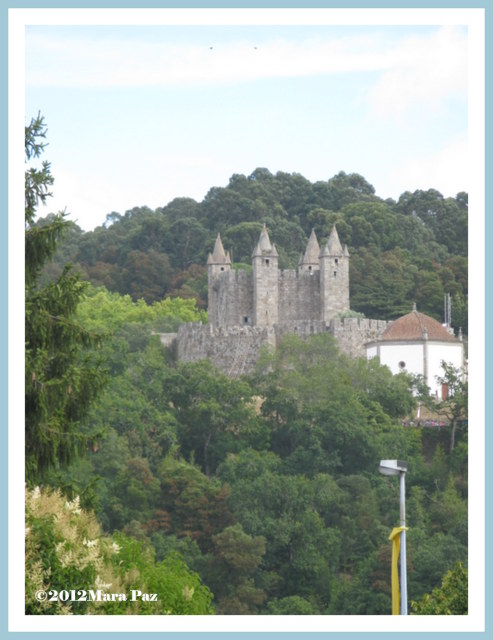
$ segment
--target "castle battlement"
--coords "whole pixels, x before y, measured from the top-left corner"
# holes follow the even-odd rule
[[[380,333],[388,326],[389,322],[382,320],[378,320],[365,318],[351,317],[344,318],[334,318],[330,323],[330,328],[332,332],[340,330],[347,331],[363,331],[367,330],[372,331],[376,331]]]
[[[252,272],[233,272],[229,253],[225,253],[219,233],[213,250],[208,259],[208,303],[209,321],[214,328],[240,326],[263,326],[272,327],[288,323],[305,322],[328,322],[338,314],[349,310],[349,254],[347,248],[342,248],[335,225],[325,246],[321,251],[314,230],[310,236],[304,256],[300,260],[298,269],[279,270],[278,265],[278,254],[275,245],[271,243],[265,224],[252,255]]]
[[[221,280],[233,283],[233,282],[238,283],[244,282],[246,283],[251,281],[251,273],[244,269],[240,269],[236,270],[235,269],[229,270],[221,272]]]
[[[304,339],[316,334],[329,333],[334,336],[343,352],[353,357],[365,357],[365,343],[376,340],[387,325],[385,321],[339,316],[349,311],[349,253],[346,247],[342,248],[335,225],[322,251],[313,230],[310,236],[305,253],[300,259],[298,269],[278,270],[278,251],[271,242],[265,224],[252,255],[252,272],[232,269],[230,256],[224,250],[219,233],[213,251],[208,258],[208,306],[209,324],[187,323],[180,326],[173,342],[178,359],[185,361],[208,359],[220,370],[233,378],[254,369],[261,348],[266,345],[274,348],[285,334],[294,334]],[[170,346],[169,333],[160,337],[164,345]]]
[[[311,277],[309,276],[311,275],[306,272],[302,272],[292,269],[289,269],[285,270],[280,270],[279,275],[280,279],[285,280],[296,280],[300,278],[307,277]]]
[[[180,326],[177,333],[175,343],[178,360],[187,362],[203,359],[209,359],[216,368],[233,377],[252,371],[257,361],[260,349],[267,345],[274,349],[285,334],[294,334],[303,339],[323,333],[329,333],[337,340],[340,350],[352,357],[365,357],[365,344],[377,339],[387,325],[386,321],[354,318],[334,319],[328,326],[322,322],[299,322],[295,324],[285,323],[270,327],[239,326],[214,328],[210,325],[199,323],[187,323]],[[165,333],[162,338],[163,345],[170,346]]]

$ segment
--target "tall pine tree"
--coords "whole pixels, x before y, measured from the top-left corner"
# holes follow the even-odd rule
[[[44,265],[52,259],[58,243],[70,224],[64,212],[52,217],[48,224],[36,225],[36,209],[52,195],[49,190],[54,181],[49,162],[43,161],[40,166],[27,167],[25,173],[25,411],[26,481],[30,484],[41,482],[46,470],[69,462],[88,446],[88,436],[80,431],[80,422],[87,412],[90,403],[103,387],[106,376],[97,351],[101,337],[87,331],[74,320],[74,314],[87,286],[67,265],[58,279],[45,285],[40,285],[40,276]],[[38,114],[25,129],[25,163],[38,159],[45,148],[46,127],[42,116]]]

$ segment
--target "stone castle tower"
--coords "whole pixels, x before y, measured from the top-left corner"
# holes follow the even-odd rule
[[[231,378],[255,371],[259,354],[264,347],[275,349],[286,334],[293,334],[302,339],[307,339],[314,335],[327,333],[333,336],[341,352],[350,357],[365,357],[377,355],[391,368],[401,367],[403,354],[422,349],[423,370],[416,368],[420,355],[411,358],[415,373],[426,375],[430,354],[436,345],[434,364],[438,363],[444,354],[450,354],[450,362],[462,357],[461,344],[436,321],[415,311],[392,323],[376,319],[369,319],[350,313],[349,284],[349,253],[347,247],[342,248],[335,225],[325,245],[321,250],[314,230],[310,235],[305,252],[300,258],[297,269],[279,270],[278,265],[279,255],[264,226],[252,254],[252,271],[233,270],[230,255],[225,251],[219,233],[213,251],[208,258],[208,323],[187,323],[180,326],[175,334],[160,334],[162,344],[173,351],[178,360],[189,362],[206,359]],[[409,319],[415,320],[418,315],[426,320],[425,331],[413,321],[409,328]],[[433,335],[427,333],[434,327],[438,327]]]
[[[295,330],[302,324],[317,325],[317,330],[311,329],[311,333],[320,331],[325,326],[338,314],[349,310],[349,255],[347,247],[342,248],[335,225],[322,251],[313,230],[310,236],[305,253],[300,259],[297,270],[278,270],[278,254],[275,245],[271,243],[265,224],[252,254],[252,273],[232,271],[230,255],[226,253],[218,234],[213,252],[208,259],[208,301],[209,323],[213,329],[244,326],[272,328],[278,326]]]
[[[219,233],[212,253],[208,256],[208,324],[188,323],[181,325],[176,334],[161,334],[162,345],[173,349],[178,359],[184,361],[210,360],[214,366],[232,378],[253,370],[262,347],[274,348],[285,334],[295,334],[304,340],[315,334],[328,333],[333,335],[342,351],[352,357],[365,355],[365,344],[378,338],[387,325],[385,321],[351,317],[339,318],[339,314],[349,311],[349,255],[347,247],[342,248],[335,225],[325,246],[321,250],[314,231],[310,235],[304,255],[300,259],[297,269],[278,270],[278,253],[264,225],[252,254],[252,271],[234,271],[229,253],[225,252]]]

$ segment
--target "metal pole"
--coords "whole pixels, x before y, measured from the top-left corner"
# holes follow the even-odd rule
[[[406,553],[406,530],[403,529],[400,536],[400,562],[401,602],[401,615],[408,615],[407,598],[407,576]],[[405,527],[406,514],[405,513],[405,472],[401,470],[400,475],[400,523],[401,527]]]

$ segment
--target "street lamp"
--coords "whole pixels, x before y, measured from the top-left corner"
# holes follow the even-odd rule
[[[407,604],[407,577],[406,554],[406,540],[405,517],[405,476],[407,469],[407,463],[401,460],[380,460],[379,471],[384,475],[395,476],[399,476],[400,480],[400,525],[401,529],[400,542],[400,572],[401,600],[400,615],[408,615]]]

